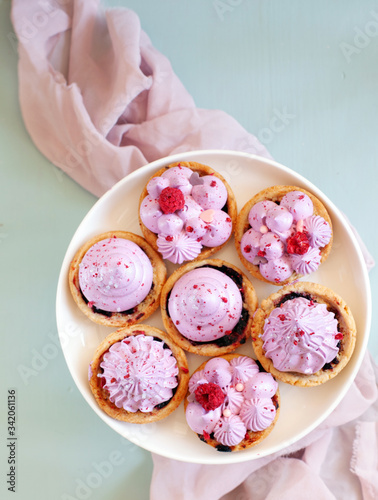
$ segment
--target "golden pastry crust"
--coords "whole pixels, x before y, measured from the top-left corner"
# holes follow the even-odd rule
[[[324,383],[333,378],[346,366],[352,355],[355,346],[356,336],[356,325],[350,309],[342,298],[330,289],[324,286],[315,283],[305,282],[296,282],[283,288],[262,301],[255,314],[252,326],[252,340],[254,351],[258,359],[266,371],[271,373],[276,379],[289,384],[304,387],[309,387],[318,385]],[[343,337],[340,341],[340,345],[339,352],[335,360],[328,364],[328,369],[323,368],[317,372],[311,375],[307,375],[295,372],[281,372],[275,368],[272,361],[265,356],[262,337],[264,329],[265,320],[269,317],[270,313],[279,305],[284,297],[292,293],[299,294],[315,302],[322,304],[326,304],[328,310],[334,312],[336,318],[338,322],[338,328]]]
[[[273,397],[272,400],[276,408],[276,413],[275,418],[269,427],[262,431],[255,432],[248,430],[246,436],[240,443],[234,446],[230,446],[228,451],[241,451],[256,445],[266,438],[271,432],[276,424],[280,411],[281,402],[280,397],[279,389],[278,387],[276,393]],[[205,443],[215,448],[219,446],[222,448],[222,445],[215,438],[210,436],[207,438],[203,435],[198,435],[199,439]],[[243,357],[249,357],[247,356],[235,353],[231,353],[221,356],[217,356],[225,359],[229,361],[234,358]],[[192,373],[203,370],[208,360],[206,360]],[[185,412],[188,405],[188,397],[190,393],[188,389],[184,404]]]
[[[245,274],[237,267],[221,259],[205,259],[207,260],[194,261],[180,267],[169,277],[163,288],[160,301],[162,318],[166,331],[177,344],[186,351],[196,354],[206,356],[216,356],[232,352],[249,338],[253,315],[258,305],[257,295],[253,286]],[[182,335],[176,327],[169,315],[167,305],[170,293],[174,285],[179,278],[188,272],[194,269],[203,267],[206,266],[213,266],[217,268],[224,266],[239,274],[241,278],[241,286],[238,287],[242,289],[243,305],[244,310],[248,313],[248,319],[240,335],[237,336],[236,340],[229,345],[221,346],[214,342],[204,343],[191,341]]]
[[[69,281],[69,286],[73,299],[80,309],[89,319],[98,324],[113,327],[120,327],[134,324],[146,319],[158,308],[161,291],[166,280],[167,274],[166,266],[158,253],[140,236],[130,232],[120,231],[112,231],[103,233],[94,237],[88,241],[78,250],[71,263],[68,277]],[[133,312],[129,314],[113,312],[107,315],[96,312],[90,307],[84,298],[79,285],[79,266],[86,252],[96,243],[104,239],[113,238],[111,237],[123,238],[133,242],[139,246],[146,254],[151,262],[153,270],[153,285],[147,297],[139,304],[133,308]]]
[[[226,204],[226,211],[231,219],[232,221],[232,230],[229,239],[221,245],[214,247],[203,247],[199,255],[192,262],[202,259],[206,259],[224,247],[231,238],[234,231],[237,217],[237,205],[235,196],[230,186],[223,176],[208,166],[197,162],[191,161],[187,162],[183,161],[181,162],[176,162],[162,168],[151,176],[142,192],[140,197],[138,211],[141,230],[145,238],[156,251],[158,251],[157,240],[157,234],[149,230],[143,223],[140,216],[140,206],[145,197],[148,195],[147,188],[147,184],[152,178],[161,176],[168,169],[179,166],[190,168],[193,172],[197,172],[200,176],[213,175],[219,178],[224,184],[227,190],[228,196]]]
[[[120,329],[108,335],[97,348],[90,366],[91,374],[89,382],[91,390],[98,404],[103,411],[113,418],[122,421],[141,424],[154,422],[165,418],[175,410],[183,400],[187,391],[189,379],[189,371],[186,356],[183,350],[175,344],[167,334],[159,329],[145,324],[139,324]],[[179,371],[178,376],[178,385],[173,396],[166,405],[160,408],[155,407],[152,411],[147,413],[139,411],[133,413],[117,407],[109,400],[109,394],[107,390],[102,387],[101,380],[98,374],[102,373],[101,363],[104,355],[114,343],[122,341],[126,337],[139,335],[144,334],[161,340],[168,346],[176,360]]]
[[[279,185],[270,187],[259,192],[245,204],[238,215],[235,228],[235,246],[240,259],[243,264],[254,277],[262,281],[278,286],[282,286],[303,277],[300,273],[293,272],[291,276],[282,282],[269,281],[262,276],[259,270],[259,266],[253,264],[244,257],[241,250],[241,241],[244,234],[250,227],[248,220],[248,216],[251,209],[254,205],[261,201],[268,200],[275,202],[280,202],[283,197],[288,193],[292,191],[300,191],[306,194],[312,200],[314,209],[313,210],[314,215],[323,217],[332,230],[332,223],[329,215],[326,209],[320,200],[308,191],[302,188],[294,186],[284,186]],[[333,239],[333,231],[330,242],[320,250],[321,254],[321,264],[326,260],[331,250]]]

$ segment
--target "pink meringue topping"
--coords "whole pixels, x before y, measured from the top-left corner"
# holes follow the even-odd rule
[[[185,261],[189,261],[194,259],[201,253],[202,246],[198,241],[193,239],[185,232],[182,231],[177,234],[169,235],[159,234],[157,241],[157,244],[159,251],[164,259],[168,260],[176,264],[181,264]]]
[[[103,370],[103,374],[97,375],[104,379],[104,387],[109,393],[109,399],[118,407],[130,412],[151,412],[155,406],[171,399],[173,395],[173,390],[178,384],[177,376],[178,372],[177,363],[170,349],[164,347],[164,342],[156,340],[150,336],[139,334],[125,339],[112,345],[104,355],[100,366]]]
[[[251,209],[248,216],[248,220],[251,226],[244,234],[241,241],[241,251],[246,260],[259,267],[261,275],[268,281],[280,283],[286,280],[295,272],[305,275],[317,270],[321,260],[320,250],[331,241],[332,233],[331,227],[323,217],[313,215],[313,203],[309,196],[300,191],[291,191],[284,196],[279,205],[271,201],[267,200],[256,203]],[[298,251],[299,245],[293,245],[293,240],[301,238],[308,242]]]
[[[225,274],[213,268],[202,267],[190,271],[179,278],[173,286],[168,303],[168,310],[171,318],[176,327],[182,335],[191,340],[201,342],[210,342],[230,333],[239,321],[242,310],[242,298],[239,290],[234,281]]]
[[[214,436],[217,441],[224,445],[228,446],[232,446],[236,445],[241,442],[244,438],[247,430],[246,426],[238,415],[232,414],[226,417],[221,417],[216,424],[214,430]]]
[[[247,431],[257,432],[268,428],[274,420],[276,413],[276,408],[272,400],[278,388],[278,384],[270,373],[260,372],[257,363],[249,357],[241,356],[228,361],[223,358],[213,358],[208,361],[203,369],[193,374],[189,382],[189,403],[186,410],[186,417],[189,427],[198,434],[214,434],[215,439],[224,446],[235,446],[243,440]],[[206,411],[196,399],[195,391],[198,386],[206,383],[217,384],[225,396],[223,404],[214,410]]]
[[[276,414],[276,409],[271,399],[249,399],[244,405],[240,412],[240,418],[247,428],[253,428],[259,431],[266,429],[271,424],[272,420],[271,416]]]
[[[200,176],[187,167],[177,166],[167,170],[159,177],[152,178],[147,185],[148,194],[140,204],[140,219],[147,228],[158,236],[157,246],[164,259],[180,264],[185,261],[190,261],[196,258],[202,250],[203,246],[213,248],[221,245],[229,239],[232,231],[232,221],[228,214],[222,210],[227,202],[228,194],[225,185],[218,177],[211,175]],[[180,190],[184,196],[184,206],[180,205],[177,209],[174,204],[170,213],[165,213],[159,201],[160,194],[167,188],[172,188]]]
[[[122,238],[112,237],[98,242],[87,251],[82,260],[79,267],[79,280],[80,288],[89,305],[110,312],[121,312],[131,309],[143,301],[151,289],[153,278],[153,270],[150,260],[142,249],[133,242]]]
[[[264,330],[262,337],[266,357],[272,360],[274,367],[278,370],[286,372],[297,372],[309,375],[315,373],[335,358],[339,350],[337,345],[341,337],[338,331],[338,323],[333,313],[327,310],[327,305],[314,302],[302,297],[287,300],[281,307],[276,307],[265,321]]]
[[[229,361],[232,371],[232,382],[235,386],[239,383],[244,384],[247,380],[259,373],[259,368],[256,362],[250,358],[245,356],[239,356],[241,357],[234,358]]]
[[[221,210],[226,203],[228,195],[226,187],[223,183],[217,176],[207,175],[202,177],[203,184],[193,186],[192,195],[195,201],[205,209],[219,209]]]

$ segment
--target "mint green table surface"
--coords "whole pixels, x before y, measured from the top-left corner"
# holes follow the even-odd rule
[[[373,1],[233,0],[195,0],[178,2],[173,0],[108,0],[104,6],[128,6],[139,14],[142,26],[156,47],[169,58],[176,72],[194,98],[198,107],[222,109],[230,114],[265,143],[275,159],[305,176],[322,190],[351,219],[374,257],[378,243],[376,215],[378,143],[377,136],[378,90],[378,3]],[[13,29],[9,19],[10,1],[0,0],[0,172],[0,247],[2,366],[3,373],[0,396],[1,420],[1,498],[50,500],[71,498],[112,499],[148,499],[152,467],[150,454],[119,436],[105,425],[90,408],[77,389],[66,366],[58,341],[55,319],[55,294],[59,270],[67,246],[78,224],[96,200],[42,156],[32,143],[23,125],[17,97],[17,56]],[[17,494],[7,492],[6,478],[8,453],[5,439],[7,431],[7,390],[17,389]],[[378,361],[378,320],[375,308],[369,350]],[[370,272],[373,298],[378,290],[378,270]],[[282,126],[272,127],[275,117],[280,117]]]

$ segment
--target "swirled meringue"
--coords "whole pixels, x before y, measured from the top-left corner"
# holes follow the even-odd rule
[[[323,247],[329,243],[332,235],[332,231],[329,225],[322,217],[318,216],[310,216],[304,220],[304,229],[308,235],[309,240],[311,247]]]
[[[223,404],[223,408],[228,408],[233,414],[238,414],[243,404],[245,399],[242,392],[238,391],[232,386],[228,386],[224,387],[225,396],[226,396]]]
[[[151,289],[153,277],[153,270],[150,260],[142,249],[133,242],[122,238],[112,237],[95,243],[85,254],[79,266],[79,282],[81,291],[90,304],[98,309],[111,312],[121,312],[131,309],[143,301]]]
[[[202,246],[198,241],[191,238],[188,235],[185,230],[173,235],[158,234],[157,243],[159,251],[164,259],[166,259],[176,264],[181,264],[185,261],[194,259],[201,253]]]
[[[241,420],[245,424],[246,428],[254,432],[262,431],[263,430],[270,426],[274,419],[276,414],[276,409],[271,399],[252,399],[247,401],[246,401],[241,410],[239,415]]]
[[[233,415],[233,414],[228,417],[221,417],[216,424],[214,428],[214,435],[215,439],[224,445],[229,446],[233,446],[241,442],[245,436],[247,430],[245,424],[238,415]]]
[[[326,305],[313,302],[302,297],[286,301],[281,307],[274,308],[266,320],[262,337],[265,356],[272,360],[274,366],[277,370],[302,373],[307,375],[315,373],[335,358],[338,352],[338,323],[333,313],[327,310]]]
[[[244,383],[258,373],[259,373],[259,368],[256,362],[252,359],[248,357],[244,356],[239,356],[241,357],[234,358],[230,360],[230,364],[232,369],[232,383],[235,385],[239,383]]]
[[[130,412],[151,412],[155,406],[171,399],[173,395],[173,390],[178,384],[177,376],[178,372],[177,362],[170,349],[164,348],[164,342],[155,340],[152,336],[141,335],[127,337],[123,340],[112,345],[104,355],[100,366],[104,372],[100,375],[104,380],[104,387],[109,393],[109,399],[118,407]]]
[[[215,340],[231,332],[239,321],[242,308],[242,298],[239,290],[233,280],[220,271],[212,268],[203,267],[189,271],[178,279],[172,289],[168,303],[168,310],[171,318],[176,327],[182,335],[193,341],[206,342]]]
[[[306,253],[302,255],[292,254],[290,257],[291,266],[293,270],[300,274],[305,275],[315,271],[320,264],[321,260],[321,254],[319,249],[310,247]]]

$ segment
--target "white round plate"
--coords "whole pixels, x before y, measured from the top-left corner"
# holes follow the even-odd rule
[[[70,371],[77,386],[92,409],[114,430],[132,442],[152,452],[171,458],[188,462],[212,464],[237,463],[275,453],[294,443],[319,425],[331,412],[344,396],[357,373],[367,345],[371,318],[371,300],[369,282],[363,257],[352,231],[341,213],[317,188],[301,176],[279,164],[250,154],[227,151],[198,151],[176,155],[156,161],[134,172],[122,180],[96,202],[77,229],[68,248],[62,265],[57,292],[57,323],[62,348]],[[138,204],[139,196],[146,182],[152,174],[163,166],[173,162],[191,160],[201,162],[210,166],[223,175],[230,184],[236,196],[239,210],[254,194],[267,187],[280,184],[298,185],[314,193],[326,206],[333,222],[334,242],[330,256],[318,271],[308,276],[306,280],[323,284],[341,295],[351,308],[357,324],[358,335],[354,353],[346,368],[336,377],[323,385],[312,388],[301,388],[280,383],[281,411],[277,424],[269,436],[260,444],[244,451],[232,453],[221,453],[200,441],[186,424],[183,405],[164,420],[156,423],[142,425],[125,423],[112,419],[100,410],[93,397],[88,384],[88,367],[97,346],[114,329],[94,324],[84,316],[75,304],[70,294],[67,279],[70,262],[81,245],[94,235],[111,230],[124,230],[141,234],[138,222]],[[216,256],[237,265],[243,269],[231,240]],[[278,288],[251,278],[260,301]],[[191,372],[205,359],[191,353],[188,357]],[[164,328],[158,311],[145,322],[155,326]],[[250,341],[238,351],[254,356]],[[168,264],[169,273],[177,266]]]

